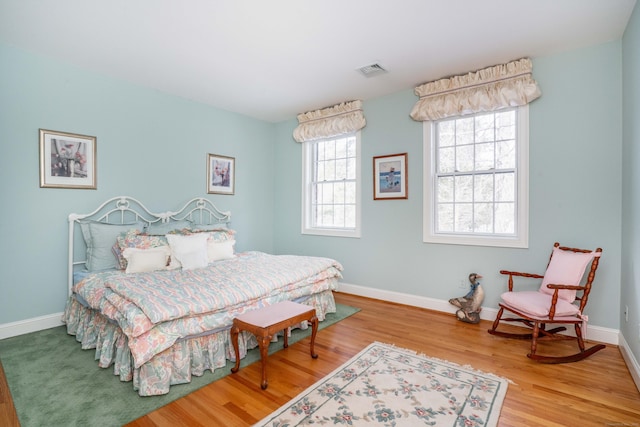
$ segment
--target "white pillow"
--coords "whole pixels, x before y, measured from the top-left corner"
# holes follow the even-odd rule
[[[230,240],[222,242],[217,242],[210,238],[208,242],[207,248],[207,252],[208,258],[209,263],[220,260],[229,259],[234,257],[234,250],[235,240]]]
[[[208,233],[197,233],[199,234],[187,235],[166,234],[166,237],[171,248],[172,266],[173,268],[173,257],[181,264],[183,269],[187,270],[206,267],[208,263],[207,250],[207,245]]]
[[[166,269],[171,252],[169,247],[167,245],[151,248],[126,248],[123,252],[123,256],[127,261],[126,273],[131,273],[146,272]]]

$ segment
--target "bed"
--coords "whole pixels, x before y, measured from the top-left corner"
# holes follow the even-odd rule
[[[333,293],[341,276],[342,265],[331,258],[288,255],[275,255],[254,251],[235,253],[235,231],[230,226],[230,213],[221,211],[206,198],[193,198],[179,210],[153,213],[135,198],[124,196],[109,199],[89,214],[69,214],[68,299],[63,316],[68,333],[75,336],[83,349],[95,349],[95,357],[101,368],[111,368],[121,381],[130,381],[140,396],[167,394],[172,385],[190,382],[192,377],[224,367],[228,360],[236,360],[229,332],[234,317],[247,311],[289,300],[313,306],[320,321],[336,310]],[[240,358],[244,357],[248,349],[258,346],[252,334],[242,333],[239,339]],[[297,326],[306,329],[306,322]]]

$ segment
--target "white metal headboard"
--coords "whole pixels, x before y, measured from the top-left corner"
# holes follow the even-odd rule
[[[68,217],[69,229],[68,276],[68,293],[72,295],[73,279],[73,274],[76,266],[86,263],[86,253],[82,252],[82,259],[76,252],[76,243],[80,243],[84,248],[84,242],[81,238],[76,242],[76,231],[80,223],[86,221],[95,221],[107,224],[126,224],[132,222],[143,222],[147,225],[158,223],[168,224],[174,221],[188,220],[197,225],[228,225],[231,218],[230,212],[224,212],[220,210],[210,201],[204,198],[193,198],[177,211],[168,211],[161,213],[155,213],[146,208],[141,202],[134,198],[126,196],[119,196],[110,199],[101,204],[98,208],[87,214],[70,213]]]

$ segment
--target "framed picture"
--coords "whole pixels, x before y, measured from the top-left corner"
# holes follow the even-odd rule
[[[96,189],[96,137],[49,130],[39,129],[40,147],[40,187],[48,188]]]
[[[374,200],[389,199],[408,199],[407,160],[407,153],[373,157]]]
[[[228,194],[233,195],[235,186],[235,158],[231,157],[223,156],[212,154],[208,154],[207,167],[207,193],[212,194]]]

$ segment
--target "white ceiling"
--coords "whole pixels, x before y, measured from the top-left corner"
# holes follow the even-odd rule
[[[246,0],[0,0],[0,42],[54,58],[114,77],[224,109],[272,122],[294,118],[296,114],[353,99],[365,100],[412,88],[421,83],[449,75],[462,73],[528,56],[533,58],[620,39],[637,0]],[[390,72],[374,77],[364,77],[355,69],[377,62]]]

